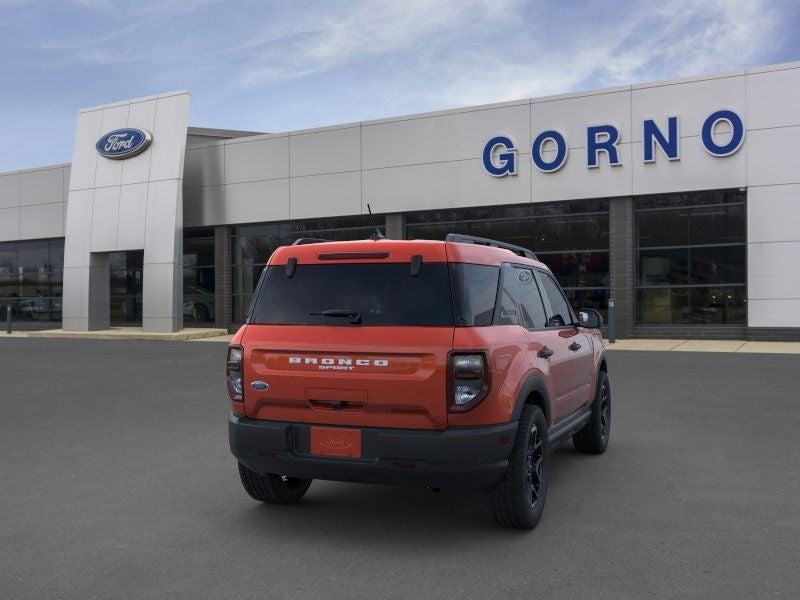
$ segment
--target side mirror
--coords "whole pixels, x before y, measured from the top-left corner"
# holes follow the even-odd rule
[[[580,327],[594,329],[600,328],[603,324],[603,319],[601,315],[597,310],[589,308],[580,309],[577,314]]]

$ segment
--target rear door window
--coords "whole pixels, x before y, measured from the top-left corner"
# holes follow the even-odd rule
[[[540,281],[541,281],[544,293],[549,301],[550,309],[550,313],[549,326],[557,327],[569,325],[573,322],[572,314],[568,303],[556,281],[547,273],[543,272],[539,272]]]
[[[530,329],[539,329],[545,327],[547,319],[545,309],[536,280],[531,269],[515,268],[518,294],[519,307],[522,314],[520,321],[524,326]]]
[[[250,324],[303,325],[348,325],[349,319],[320,315],[324,311],[356,311],[361,319],[361,325],[436,326],[451,326],[455,323],[447,263],[423,263],[418,274],[412,277],[410,263],[352,264],[297,265],[293,276],[287,277],[286,267],[282,265],[271,266],[267,268],[253,304]]]

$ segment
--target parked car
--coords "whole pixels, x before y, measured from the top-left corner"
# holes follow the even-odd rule
[[[610,435],[611,395],[599,313],[589,308],[574,313],[550,270],[528,250],[491,240],[450,234],[446,241],[393,241],[382,239],[342,242],[302,243],[280,248],[272,254],[258,284],[250,314],[228,347],[227,382],[231,405],[228,436],[244,488],[252,498],[273,505],[299,502],[314,479],[400,484],[465,492],[482,492],[489,517],[503,527],[532,529],[541,517],[549,485],[550,451],[570,438],[581,453],[600,454],[606,450]]]
[[[47,298],[29,298],[16,301],[16,311],[20,319],[46,321],[51,320],[55,321],[61,319],[61,301],[57,299]]]
[[[189,317],[193,320],[199,322],[208,322],[214,320],[214,292],[201,287],[190,285],[184,285],[183,298],[183,313],[184,317]]]

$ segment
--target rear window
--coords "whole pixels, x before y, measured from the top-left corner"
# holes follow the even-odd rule
[[[454,315],[447,264],[441,263],[422,264],[418,274],[412,277],[410,263],[297,265],[293,277],[287,277],[285,266],[271,266],[267,268],[257,296],[254,301],[249,323],[256,324],[314,325],[349,325],[349,319],[313,314],[332,310],[355,311],[361,316],[361,325],[432,326],[454,326]]]
[[[499,267],[461,263],[451,263],[450,268],[455,310],[456,324],[463,326],[484,326],[492,324],[496,299],[499,274]]]

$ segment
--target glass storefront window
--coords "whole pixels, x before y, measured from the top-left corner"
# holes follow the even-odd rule
[[[686,246],[689,240],[689,214],[687,210],[672,210],[668,211],[660,211],[642,212],[637,215],[637,240],[640,247]]]
[[[641,324],[689,324],[689,288],[664,288],[640,288],[637,293],[637,322]]]
[[[716,325],[730,323],[746,323],[746,295],[744,286],[733,286],[729,287],[702,287],[692,288],[690,292],[690,320],[692,324],[707,325]]]
[[[537,257],[550,268],[557,278],[562,287],[575,288],[585,288],[589,287],[604,288],[609,288],[609,252],[572,252],[550,253],[537,253]]]
[[[53,239],[4,243],[0,243],[0,304],[4,307],[10,304],[12,308],[12,318],[25,321],[58,322],[62,316],[61,308],[62,288],[63,253],[64,239]]]
[[[215,237],[213,228],[199,228],[185,231],[183,243],[183,318],[185,326],[207,326],[215,321],[215,297],[216,281],[215,258]]]
[[[459,233],[499,240],[531,249],[554,273],[574,308],[596,308],[606,317],[610,282],[609,251],[609,199],[598,200],[426,211],[406,214],[406,239],[444,239],[448,233]]]
[[[124,251],[109,253],[110,289],[110,321],[112,325],[141,325],[142,321],[143,286],[143,263],[144,255],[143,251]]]
[[[596,249],[607,250],[609,245],[608,219],[599,218],[595,213],[590,215],[550,217],[540,219],[536,221],[537,239],[535,246],[536,252],[561,251],[575,249]]]
[[[737,190],[653,196],[635,199],[637,270],[637,324],[705,325],[746,324],[746,194]]]
[[[646,286],[688,285],[689,281],[688,259],[689,253],[688,248],[676,249],[640,250],[638,254],[639,285]]]

